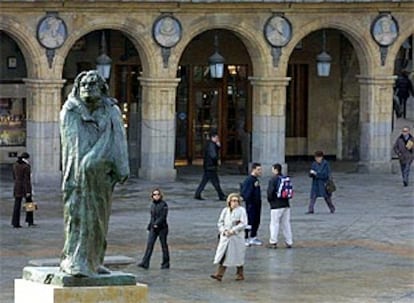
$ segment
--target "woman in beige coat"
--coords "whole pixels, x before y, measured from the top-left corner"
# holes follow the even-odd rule
[[[222,211],[218,221],[219,237],[219,241],[214,260],[214,264],[218,264],[217,272],[210,277],[212,278],[221,281],[227,267],[237,267],[236,281],[244,280],[243,268],[245,260],[245,251],[246,249],[244,237],[244,232],[247,225],[247,217],[246,210],[241,205],[241,198],[239,194],[235,193],[228,194],[227,201],[226,200],[227,206]]]

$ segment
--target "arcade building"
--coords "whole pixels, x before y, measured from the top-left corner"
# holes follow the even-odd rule
[[[403,71],[413,74],[414,42],[414,2],[409,0],[345,1],[332,0],[320,1],[213,1],[209,0],[141,1],[17,1],[0,1],[0,164],[13,163],[20,152],[27,151],[31,154],[34,183],[60,181],[60,157],[59,112],[79,71],[98,68],[107,79],[111,93],[119,102],[127,131],[131,173],[135,176],[152,180],[172,180],[177,176],[177,166],[202,164],[203,146],[212,128],[219,132],[222,143],[221,162],[242,165],[255,160],[266,167],[278,161],[288,167],[288,160],[311,157],[315,150],[321,150],[332,159],[355,161],[362,172],[391,172],[392,144],[390,136],[394,119],[392,104],[395,78]],[[414,111],[407,111],[407,119],[414,120]]]

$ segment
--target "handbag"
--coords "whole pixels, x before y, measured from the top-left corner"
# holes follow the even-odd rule
[[[414,141],[410,140],[409,139],[405,146],[407,150],[412,150],[414,145]]]
[[[24,208],[26,212],[32,212],[36,210],[38,210],[38,206],[36,202],[26,202],[25,204],[24,202],[23,208]]]
[[[325,187],[326,191],[330,194],[336,191],[336,186],[333,180],[333,179],[329,178],[325,184]]]

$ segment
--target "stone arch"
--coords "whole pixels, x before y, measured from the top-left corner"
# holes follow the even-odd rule
[[[253,75],[262,75],[266,72],[268,63],[271,59],[270,50],[262,37],[257,34],[257,29],[249,24],[245,24],[235,23],[235,19],[231,16],[218,18],[215,16],[204,16],[191,20],[186,19],[186,34],[177,46],[175,51],[179,54],[172,63],[174,67],[177,67],[180,59],[185,49],[197,35],[210,30],[218,29],[229,30],[240,39],[245,46],[252,62]],[[270,57],[268,61],[264,58]],[[175,73],[176,68],[173,69]]]
[[[387,62],[389,62],[391,70],[393,73],[394,63],[396,58],[399,50],[402,45],[406,39],[412,35],[414,35],[414,23],[412,22],[408,22],[406,23],[400,24],[400,33],[397,39],[394,43],[389,49],[388,55]]]
[[[327,18],[322,21],[319,19],[315,19],[307,24],[301,25],[293,23],[294,36],[287,46],[281,58],[280,69],[286,73],[289,59],[297,43],[311,33],[318,30],[332,28],[340,31],[351,43],[355,51],[357,56],[361,74],[372,74],[373,70],[373,65],[375,65],[376,59],[377,57],[379,61],[379,52],[376,52],[371,43],[367,42],[365,36],[358,25],[353,25],[349,23],[349,17],[342,20],[335,18]],[[295,31],[296,27],[300,30]],[[367,25],[367,29],[369,30],[369,25]],[[297,21],[295,18],[292,22]]]
[[[118,30],[127,36],[136,48],[138,51],[140,57],[144,75],[151,73],[151,67],[157,63],[151,61],[150,49],[145,47],[148,43],[144,35],[139,35],[139,33],[145,32],[145,27],[142,23],[129,21],[123,22],[124,23],[106,22],[108,20],[94,19],[94,22],[82,27],[75,29],[68,37],[64,45],[59,52],[59,56],[56,56],[54,64],[57,74],[62,75],[66,58],[75,42],[82,37],[91,32],[98,30],[108,29],[113,30]]]
[[[23,54],[26,63],[27,75],[28,78],[39,78],[39,69],[37,68],[38,64],[38,59],[45,55],[36,39],[33,35],[31,30],[26,26],[24,24],[13,18],[8,16],[3,16],[0,20],[0,29],[10,35],[15,41],[18,45]]]

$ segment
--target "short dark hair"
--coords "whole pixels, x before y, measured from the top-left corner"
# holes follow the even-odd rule
[[[261,167],[261,164],[257,162],[253,162],[251,168],[251,170],[253,170],[257,168],[257,167]]]
[[[321,151],[319,150],[315,152],[314,155],[316,157],[323,157],[324,155],[325,154]]]
[[[26,152],[22,152],[20,156],[19,157],[19,158],[26,159],[30,158],[30,155]]]
[[[215,130],[211,130],[213,131],[210,131],[209,135],[211,139],[212,138],[218,136],[218,132]]]
[[[276,163],[272,165],[273,169],[277,170],[279,173],[280,175],[282,172],[282,165],[280,163]]]

